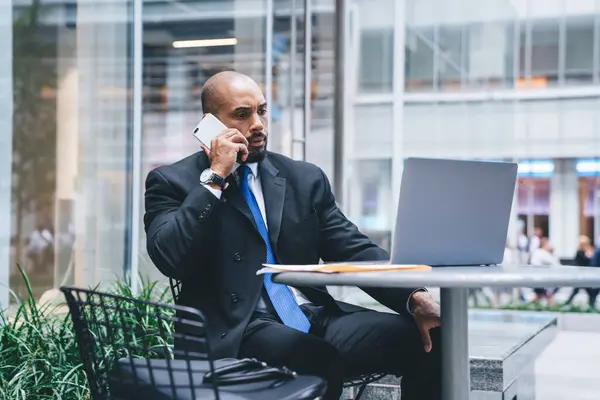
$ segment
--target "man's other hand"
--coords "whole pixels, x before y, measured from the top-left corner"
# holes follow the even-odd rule
[[[440,306],[431,296],[428,292],[415,292],[411,299],[413,306],[413,311],[415,322],[420,332],[424,347],[425,352],[430,352],[432,348],[432,343],[429,330],[433,328],[440,327],[441,323],[440,312]]]

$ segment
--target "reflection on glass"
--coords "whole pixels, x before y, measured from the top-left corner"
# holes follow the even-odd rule
[[[467,74],[468,63],[463,63],[463,55],[467,50],[463,46],[463,31],[462,27],[457,27],[451,26],[445,27],[443,26],[438,28],[438,40],[437,44],[438,50],[437,54],[438,58],[438,72],[439,86],[441,90],[460,90],[461,86],[461,80],[462,76]]]
[[[360,50],[359,79],[359,91],[362,93],[391,93],[393,89],[393,65],[394,33],[393,28],[386,29],[365,29],[360,32],[361,39]]]
[[[509,88],[514,86],[514,62],[515,58],[514,35],[514,23],[501,22],[482,23],[470,25],[467,29],[465,54],[466,66],[468,73],[468,84],[474,89],[480,87]]]
[[[534,85],[538,87],[553,86],[557,85],[559,78],[558,74],[559,68],[559,21],[554,19],[547,20],[538,20],[532,23],[531,32],[531,74],[530,85]]]
[[[434,89],[434,28],[417,28],[407,27],[406,36],[405,53],[405,86],[407,91],[430,91]]]
[[[565,48],[565,82],[568,84],[590,84],[593,80],[594,52],[594,17],[588,17],[574,18],[566,21]]]
[[[108,281],[123,275],[125,264],[125,243],[127,230],[128,157],[129,127],[130,58],[128,41],[130,3],[123,1],[118,4],[83,3],[78,5],[77,13],[61,4],[35,1],[29,3],[15,2],[13,6],[13,41],[12,45],[13,77],[13,166],[10,286],[18,295],[25,296],[24,283],[15,267],[18,262],[29,275],[35,297],[39,298],[48,289],[70,283],[85,286]],[[110,31],[110,35],[100,33]]]

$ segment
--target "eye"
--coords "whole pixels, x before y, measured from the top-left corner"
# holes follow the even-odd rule
[[[246,111],[241,111],[236,114],[236,115],[238,118],[243,119],[248,117],[248,112]]]
[[[262,108],[258,110],[258,114],[261,115],[261,116],[266,114],[267,113],[267,109],[266,108]]]

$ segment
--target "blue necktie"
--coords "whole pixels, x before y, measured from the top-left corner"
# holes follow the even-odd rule
[[[272,274],[264,274],[264,287],[279,317],[285,325],[306,333],[310,330],[310,323],[298,305],[288,285],[272,282]],[[242,172],[242,178],[240,184],[241,191],[245,199],[254,218],[258,230],[266,245],[266,262],[270,264],[276,263],[268,235],[268,231],[259,208],[256,198],[249,188],[248,181],[249,167],[244,165]]]

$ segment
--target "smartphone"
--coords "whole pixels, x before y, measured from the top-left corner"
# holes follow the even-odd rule
[[[194,129],[193,134],[200,143],[210,149],[211,142],[216,136],[228,128],[217,118],[213,114],[207,113],[202,119]]]
[[[210,150],[211,142],[216,136],[228,128],[216,117],[213,114],[207,113],[202,119],[196,127],[193,132],[193,134],[199,142],[205,146]],[[236,170],[239,167],[240,163],[236,162],[232,172]]]

